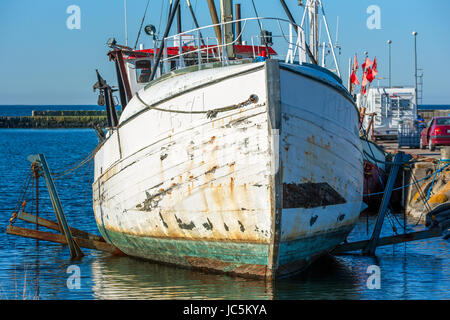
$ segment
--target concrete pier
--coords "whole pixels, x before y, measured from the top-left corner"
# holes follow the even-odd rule
[[[92,128],[93,124],[98,124],[102,127],[108,126],[107,125],[106,111],[87,110],[79,111],[32,111],[32,116],[28,116],[8,117],[9,116],[0,117],[0,128],[36,128],[34,129],[43,128]]]

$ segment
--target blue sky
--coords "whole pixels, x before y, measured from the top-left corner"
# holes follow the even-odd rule
[[[98,68],[106,80],[111,83],[115,82],[114,65],[107,60],[107,38],[114,36],[120,44],[125,42],[123,0],[0,0],[0,37],[1,41],[0,60],[0,104],[95,104],[97,96],[92,92],[92,86],[96,80],[94,69]],[[419,68],[424,69],[424,104],[450,104],[450,65],[448,61],[450,50],[450,21],[447,16],[450,11],[450,0],[323,0],[333,40],[335,36],[337,16],[339,16],[339,43],[343,47],[339,59],[344,81],[347,79],[348,59],[358,53],[359,63],[363,63],[363,52],[368,50],[370,58],[377,57],[380,77],[388,77],[388,39],[392,39],[392,85],[414,85],[414,41],[412,31],[418,31],[418,54]],[[127,0],[129,42],[134,44],[147,0]],[[260,16],[286,18],[278,0],[255,0]],[[69,16],[66,10],[72,4],[81,8],[81,30],[69,30],[65,22]],[[164,1],[151,0],[145,23],[160,26],[161,7]],[[370,15],[366,11],[370,5],[377,5],[381,10],[381,29],[368,30],[366,22]],[[190,0],[195,8],[200,25],[211,25],[206,0]],[[184,30],[193,28],[193,24],[186,6],[186,1],[182,1]],[[243,17],[255,16],[250,0],[235,1],[242,4]],[[296,0],[286,0],[299,23],[301,19],[301,12]],[[152,45],[145,33],[141,38],[146,46]],[[387,81],[381,80],[380,85],[387,85]]]

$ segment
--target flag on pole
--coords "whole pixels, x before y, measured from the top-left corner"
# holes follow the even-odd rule
[[[355,73],[355,70],[353,70],[351,76],[351,83],[353,84],[360,85],[359,79],[357,77]]]
[[[367,68],[371,67],[373,63],[367,56],[366,59],[364,63],[362,64],[362,68],[364,72],[368,69]]]
[[[367,76],[367,72],[364,72],[362,80],[362,87],[366,87],[368,82]]]
[[[374,76],[375,78],[378,73],[377,66],[376,57],[375,57],[373,62],[372,69],[373,76]]]
[[[366,76],[367,80],[371,83],[375,78],[375,74],[374,76],[373,71],[371,67],[369,67],[367,71]]]
[[[354,85],[352,84],[360,85],[360,84],[359,80],[357,76],[357,72],[358,68],[359,68],[357,59],[357,55],[355,53],[354,61],[352,69],[352,72],[350,78],[351,84]]]

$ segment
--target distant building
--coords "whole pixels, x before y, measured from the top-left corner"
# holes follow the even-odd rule
[[[398,134],[399,121],[413,121],[417,119],[417,108],[415,100],[415,88],[409,87],[394,87],[390,88],[380,87],[368,89],[366,96],[364,97],[360,94],[357,95],[357,104],[359,108],[366,107],[365,114],[371,114],[375,113],[374,120],[374,133],[375,137],[392,138],[396,138]],[[364,127],[367,128],[370,117],[366,116],[364,119]]]

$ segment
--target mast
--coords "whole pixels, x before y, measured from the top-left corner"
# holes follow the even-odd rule
[[[288,17],[288,18],[293,25],[297,25],[287,5],[284,0],[280,0],[281,5],[282,5],[285,12]],[[317,60],[312,53],[309,46],[306,43],[305,45],[306,51],[312,63],[318,65]],[[298,32],[296,26],[294,29],[296,33]],[[303,18],[302,21],[301,28],[303,25]]]
[[[127,4],[126,0],[124,0],[124,9],[125,25],[125,34],[126,46],[128,46],[128,41],[127,24]]]
[[[157,69],[159,65],[163,52],[165,48],[165,39],[168,35],[175,16],[176,11],[177,11],[180,0],[175,0],[175,5],[173,10],[171,11],[168,23],[166,27],[166,29],[159,48],[157,54],[152,71],[150,76],[149,81],[153,80],[156,74]]]
[[[196,18],[194,11],[190,2],[190,0],[186,0],[187,2],[188,7],[190,11],[192,17],[196,28],[199,29],[200,29],[200,27]],[[202,45],[206,45],[203,38],[202,34],[199,30],[199,36],[202,43]]]
[[[237,24],[236,22],[236,43],[239,45],[243,44],[242,43],[242,36],[240,36],[242,30],[241,27],[241,21],[238,21],[242,19],[241,18],[241,4],[236,4],[235,6],[235,10],[236,20],[238,20]]]
[[[319,24],[318,20],[319,16],[319,5],[317,0],[309,0],[307,6],[309,20],[310,34],[310,47],[312,54],[314,57],[316,61],[318,61],[319,51]]]
[[[177,10],[177,33],[180,34],[182,33],[182,28],[181,11],[181,5],[179,2]],[[180,40],[181,42],[181,39]]]
[[[219,25],[220,22],[219,21],[216,8],[214,1],[215,0],[206,0],[208,4],[209,9],[212,21],[213,24],[216,25],[214,28],[216,36],[218,40],[218,44],[221,45],[222,43],[222,36],[221,29]]]
[[[232,0],[221,0],[221,23],[223,23],[224,41],[226,45],[227,57],[234,57],[234,46],[233,42],[234,38],[233,28],[233,24],[229,23],[225,24],[227,22],[233,21],[233,7]]]

